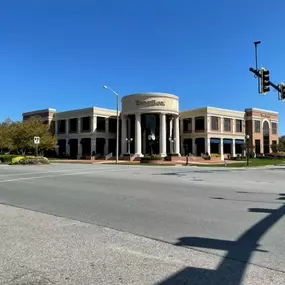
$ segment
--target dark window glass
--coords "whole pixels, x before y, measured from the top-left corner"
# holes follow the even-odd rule
[[[198,131],[204,131],[204,127],[205,119],[204,117],[196,117],[195,120],[195,130]]]
[[[64,120],[59,120],[58,122],[57,120],[58,128],[58,133],[65,133],[66,131],[66,121]]]
[[[212,116],[211,119],[211,130],[219,130],[219,125],[218,127],[219,119],[220,118]]]
[[[77,118],[73,118],[69,120],[69,133],[76,133],[78,128],[78,120]]]
[[[97,117],[97,131],[100,132],[105,132],[106,126],[105,121],[107,120],[103,117]]]
[[[90,132],[91,130],[91,117],[82,117],[81,120],[81,131],[84,132]]]
[[[277,145],[277,141],[275,140],[273,140],[272,143],[273,145]]]
[[[224,131],[230,132],[231,130],[231,119],[228,118],[224,118]]]
[[[184,133],[191,132],[192,132],[192,118],[185,118],[187,119],[183,119],[183,131]]]
[[[236,132],[242,132],[242,120],[236,120]]]
[[[272,134],[277,134],[277,123],[272,123]]]
[[[117,119],[113,118],[109,118],[109,132],[112,133],[116,133],[117,127]]]
[[[255,140],[255,152],[256,154],[260,154],[260,140]]]
[[[255,121],[255,133],[260,133],[260,121],[256,120]]]

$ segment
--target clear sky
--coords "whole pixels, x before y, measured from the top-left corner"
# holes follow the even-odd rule
[[[122,95],[145,91],[170,92],[180,96],[180,109],[189,109],[206,105],[241,110],[248,107],[255,107],[275,110],[280,112],[280,133],[285,133],[285,104],[277,99],[277,92],[271,91],[267,96],[257,95],[257,81],[247,69],[254,64],[254,50],[253,41],[261,39],[260,54],[260,64],[271,70],[271,79],[277,83],[285,80],[285,51],[284,22],[285,0],[247,0],[76,0],[1,0],[0,5],[0,121],[9,116],[15,119],[21,119],[21,112],[50,107],[59,110],[65,110],[93,106],[115,108],[115,99],[113,95],[102,88],[103,84],[109,85]]]

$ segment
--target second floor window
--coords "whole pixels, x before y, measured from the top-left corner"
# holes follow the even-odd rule
[[[219,118],[217,117],[213,117],[212,115],[211,120],[211,130],[219,130],[219,124],[218,126],[219,122]]]
[[[205,127],[205,118],[203,117],[196,117],[195,120],[195,130],[198,131],[204,131]]]
[[[242,120],[236,120],[236,132],[242,132],[243,131],[242,124]]]
[[[187,119],[183,119],[183,131],[184,133],[191,132],[192,132],[192,119],[190,118],[185,118]]]
[[[109,132],[112,133],[116,133],[117,127],[117,119],[111,118],[109,118]]]
[[[231,131],[231,119],[227,118],[224,118],[224,131],[229,132]]]
[[[78,124],[78,120],[77,118],[73,118],[69,120],[69,133],[75,133],[77,132]]]
[[[256,120],[255,121],[255,133],[260,133],[260,121]]]
[[[66,121],[64,120],[59,120],[58,122],[57,120],[58,128],[58,133],[65,133],[66,129]]]
[[[105,132],[106,128],[106,119],[103,117],[97,117],[97,131],[100,132]]]
[[[84,132],[90,132],[91,130],[91,117],[82,117],[81,120],[81,131]]]
[[[272,134],[277,134],[277,123],[274,123],[273,121],[272,126]]]

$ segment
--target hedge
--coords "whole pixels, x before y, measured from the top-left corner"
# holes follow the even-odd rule
[[[0,155],[0,162],[3,163],[11,163],[12,159],[18,156],[19,155],[3,154],[5,155]]]

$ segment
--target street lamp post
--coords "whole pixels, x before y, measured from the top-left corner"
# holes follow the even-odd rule
[[[189,157],[188,144],[186,144],[185,142],[184,147],[186,158],[186,166],[190,165],[189,164]]]
[[[116,135],[116,162],[118,165],[119,157],[119,96],[118,92],[115,91],[111,88],[105,85],[103,85],[103,88],[108,90],[112,92],[112,93],[116,95],[116,104],[117,118]]]
[[[246,149],[247,163],[247,168],[249,165],[249,142],[250,136],[247,134],[245,138],[246,138]]]
[[[128,149],[127,150],[128,155],[130,156],[130,145],[133,140],[133,138],[126,138],[127,144]]]
[[[169,140],[170,144],[170,154],[173,154],[173,146],[175,139],[172,139],[170,136]]]
[[[152,157],[153,153],[153,150],[152,145],[155,140],[155,135],[154,134],[150,134],[149,136],[148,134],[148,138],[150,146],[150,154]]]

